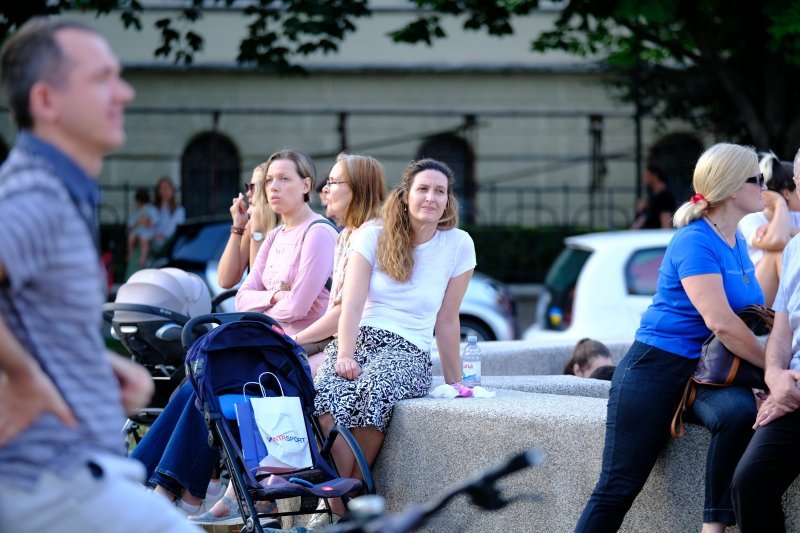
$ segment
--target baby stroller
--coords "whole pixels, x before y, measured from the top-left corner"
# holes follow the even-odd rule
[[[185,325],[191,318],[211,311],[211,301],[208,288],[199,276],[174,268],[143,269],[132,275],[126,283],[119,288],[114,302],[103,305],[104,320],[110,324],[112,337],[121,342],[133,360],[144,366],[154,379],[155,392],[149,406],[132,415],[125,424],[124,433],[132,435],[137,443],[140,439],[139,424],[150,425],[166,405],[170,397],[185,377],[184,361],[185,352],[181,344],[181,334]]]
[[[348,495],[356,491],[373,495],[374,487],[368,465],[358,444],[347,428],[335,426],[325,439],[313,413],[314,388],[305,352],[285,334],[277,323],[267,316],[259,313],[228,313],[194,317],[183,329],[183,346],[189,347],[186,361],[187,371],[209,430],[209,444],[218,447],[229,472],[242,515],[245,532],[262,531],[260,518],[317,513],[318,500],[325,502],[325,511],[330,514],[327,498],[342,497],[346,503]],[[298,397],[301,409],[305,431],[310,441],[311,468],[291,471],[269,471],[269,484],[263,486],[256,477],[263,472],[260,467],[252,471],[247,467],[238,436],[239,425],[228,401],[232,396],[242,398],[244,385],[260,381],[265,396]],[[339,478],[330,450],[337,436],[344,438],[355,457],[363,480]],[[299,510],[259,514],[254,505],[255,501],[273,500],[300,497]],[[215,329],[197,339],[197,332],[207,325],[218,325]],[[270,379],[260,380],[263,373],[271,373]]]

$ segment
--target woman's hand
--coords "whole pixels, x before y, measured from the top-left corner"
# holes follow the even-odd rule
[[[343,358],[338,359],[334,366],[336,373],[343,378],[352,381],[359,377],[362,372],[360,365],[352,358]]]
[[[247,205],[241,192],[237,197],[233,198],[230,210],[233,226],[241,228],[245,227],[248,221]]]

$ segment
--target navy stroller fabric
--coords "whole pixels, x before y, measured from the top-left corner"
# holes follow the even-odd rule
[[[304,350],[277,327],[250,320],[241,320],[222,324],[193,343],[187,354],[186,363],[190,381],[198,398],[199,410],[218,415],[223,421],[222,427],[231,442],[238,442],[229,426],[236,423],[224,419],[218,396],[225,394],[241,394],[244,383],[256,381],[263,372],[271,372],[280,380],[285,396],[299,396],[304,413],[306,429],[312,444],[310,448],[313,463],[326,479],[333,479],[338,477],[332,466],[321,456],[317,446],[313,444],[315,434],[311,425],[315,392],[307,359]],[[268,396],[280,396],[280,389],[272,377],[265,376],[261,382]],[[242,474],[249,489],[262,490],[252,472],[245,470]],[[237,463],[243,464],[240,447],[235,447],[234,453],[239,455]]]

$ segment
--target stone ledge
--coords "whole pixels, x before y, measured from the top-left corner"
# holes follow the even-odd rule
[[[543,496],[544,502],[518,502],[498,512],[488,512],[474,508],[463,498],[457,498],[438,515],[438,519],[427,527],[429,531],[530,531],[565,532],[572,531],[599,475],[607,403],[604,398],[534,393],[500,389],[496,398],[442,400],[429,397],[401,402],[397,405],[383,449],[374,468],[379,493],[386,497],[388,509],[396,513],[410,503],[431,501],[445,488],[531,446],[538,446],[546,455],[545,464],[513,475],[500,484],[505,494],[533,493]],[[705,456],[710,436],[703,427],[688,424],[685,438],[669,443],[659,459],[643,491],[628,514],[621,531],[697,531],[701,525]],[[800,488],[796,482],[787,495],[787,530],[800,530]],[[520,387],[537,387],[536,380]]]

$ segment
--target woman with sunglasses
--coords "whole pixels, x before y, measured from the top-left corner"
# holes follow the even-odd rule
[[[253,171],[251,180],[244,184],[245,195],[240,194],[232,200],[230,211],[232,219],[232,223],[229,240],[218,264],[218,283],[222,288],[230,289],[240,282],[246,269],[251,268],[266,235],[279,224],[279,218],[266,201],[257,202],[256,188],[262,187],[268,166],[266,162],[257,166]]]
[[[688,380],[695,369],[703,342],[713,332],[729,350],[763,369],[764,349],[735,311],[752,304],[763,304],[764,299],[737,225],[744,215],[762,210],[763,179],[754,149],[732,144],[716,144],[701,154],[694,171],[693,186],[696,194],[677,211],[673,220],[678,230],[667,247],[652,304],[644,314],[633,344],[613,375],[609,398],[605,442],[600,478],[575,529],[580,532],[617,531],[669,438],[671,420]],[[706,464],[703,532],[722,532],[735,521],[729,485],[737,463],[751,437],[757,408],[750,388],[733,386],[717,388],[700,386],[687,417],[712,431]]]
[[[762,156],[759,164],[768,189],[762,193],[765,210],[747,215],[739,222],[739,228],[745,238],[748,248],[748,253],[755,267],[755,274],[764,293],[766,306],[771,308],[777,292],[782,264],[782,253],[789,240],[800,231],[800,201],[793,178],[793,166],[791,162],[779,160],[774,153],[770,152]]]

